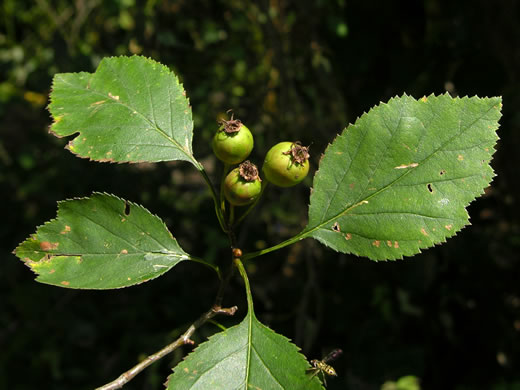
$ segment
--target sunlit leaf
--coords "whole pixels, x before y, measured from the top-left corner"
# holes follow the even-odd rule
[[[295,390],[302,389],[322,389],[321,383],[318,378],[307,374],[307,370],[310,366],[304,357],[298,352],[298,348],[283,336],[276,333],[258,321],[253,313],[249,312],[241,323],[213,336],[206,342],[202,344],[175,368],[174,372],[169,378],[167,384],[167,390],[181,389],[185,390],[192,389],[208,390],[265,389]]]
[[[174,74],[165,66],[145,57],[134,56],[105,58],[101,62],[95,73],[73,73],[57,74],[54,78],[49,109],[54,119],[51,131],[58,136],[76,135],[67,147],[78,156],[98,161],[121,162],[153,162],[175,160],[186,160],[198,165],[192,154],[192,136],[193,124],[191,110],[183,88]]]
[[[162,221],[143,207],[107,194],[95,193],[91,197],[64,201],[59,203],[57,218],[39,227],[34,235],[22,243],[15,251],[16,255],[38,274],[37,281],[62,287],[92,289],[109,289],[130,286],[144,282],[163,274],[182,261],[190,258],[180,247]]]
[[[301,237],[312,237],[338,251],[368,257],[375,260],[395,259],[413,255],[424,249],[445,241],[470,222],[466,207],[488,186],[494,174],[489,164],[498,138],[496,134],[501,107],[501,98],[452,98],[447,94],[439,96],[430,96],[417,100],[405,95],[375,107],[349,127],[327,148],[315,177],[310,202],[308,225]]]

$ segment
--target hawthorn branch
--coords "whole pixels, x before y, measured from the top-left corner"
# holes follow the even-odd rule
[[[120,375],[117,379],[98,388],[95,390],[113,390],[121,388],[138,374],[153,363],[178,348],[186,344],[193,345],[194,341],[190,339],[196,329],[215,316],[219,314],[230,315],[230,316],[234,315],[238,308],[235,306],[228,308],[223,308],[218,305],[214,305],[212,308],[203,314],[177,339],[157,352],[149,356],[141,362],[127,371]]]

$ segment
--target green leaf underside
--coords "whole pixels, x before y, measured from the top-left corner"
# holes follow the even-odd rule
[[[298,352],[298,348],[283,336],[276,333],[259,322],[251,310],[241,323],[215,335],[195,349],[187,358],[176,367],[174,372],[169,378],[167,384],[167,390],[187,389],[214,390],[256,389],[269,390],[284,389],[288,390],[313,389],[323,389],[317,376],[313,378],[305,372],[310,366],[304,357]]]
[[[144,57],[135,56],[105,58],[100,63],[95,73],[68,73],[55,75],[53,83],[49,109],[54,119],[51,132],[60,137],[78,134],[68,145],[69,149],[78,156],[97,161],[122,162],[152,162],[176,160],[189,161],[196,165],[192,150],[192,136],[193,124],[191,110],[183,88],[174,74],[166,66]]]
[[[37,281],[62,287],[84,289],[108,289],[125,287],[141,283],[160,276],[182,261],[190,258],[181,248],[161,220],[143,207],[107,194],[95,193],[89,198],[76,199],[59,202],[57,218],[39,227],[34,235],[22,243],[15,251],[16,255],[38,274]]]
[[[446,94],[439,96],[431,96],[416,100],[409,96],[397,97],[372,109],[343,131],[326,150],[314,179],[309,210],[309,224],[300,236],[314,238],[337,251],[369,257],[374,260],[391,260],[413,255],[454,235],[470,222],[465,208],[488,186],[494,175],[489,164],[498,138],[496,134],[501,107],[501,98],[452,98]]]

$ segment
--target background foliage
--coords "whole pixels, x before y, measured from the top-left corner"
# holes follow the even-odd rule
[[[473,389],[516,390],[520,388],[520,225],[518,197],[520,74],[520,7],[517,1],[350,1],[264,0],[260,1],[62,0],[3,0],[0,10],[0,189],[3,221],[0,227],[0,389],[17,388],[89,389],[107,382],[184,331],[187,325],[211,305],[217,285],[214,274],[200,266],[182,263],[174,271],[148,284],[115,291],[73,291],[35,283],[33,274],[9,252],[39,225],[55,216],[57,200],[90,195],[91,191],[106,191],[141,204],[164,219],[186,251],[216,262],[227,248],[213,213],[213,204],[195,170],[187,163],[120,165],[91,163],[63,150],[65,142],[46,133],[51,118],[45,108],[53,74],[59,72],[93,71],[103,56],[142,54],[168,65],[180,76],[192,103],[195,123],[194,152],[211,174],[218,175],[219,168],[211,154],[210,142],[218,117],[231,107],[255,134],[254,161],[260,162],[268,148],[280,139],[297,139],[311,146],[314,170],[325,147],[348,123],[375,104],[405,92],[415,97],[448,91],[454,95],[504,96],[499,146],[493,162],[497,176],[488,192],[468,208],[473,224],[445,244],[398,263],[377,263],[333,252],[310,240],[256,260],[249,269],[258,319],[291,339],[313,359],[339,346],[346,354],[334,365],[340,377],[329,381],[329,388],[372,390],[408,374],[419,376],[423,389]],[[239,238],[242,247],[252,250],[282,241],[305,227],[309,190],[305,185],[288,190],[271,189]],[[125,389],[157,389],[181,356],[180,351],[147,370]],[[227,294],[225,304],[239,304],[236,320],[217,318],[228,326],[246,314],[242,286],[237,282]],[[196,333],[199,341],[219,330],[211,323]]]

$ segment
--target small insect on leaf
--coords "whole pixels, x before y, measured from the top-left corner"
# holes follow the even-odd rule
[[[325,386],[327,386],[326,379],[326,375],[331,376],[338,376],[334,368],[327,363],[331,362],[336,359],[344,352],[340,349],[335,349],[326,356],[321,360],[314,359],[310,361],[312,367],[307,370],[307,373],[310,375],[311,379],[317,375],[321,375],[321,378]]]

